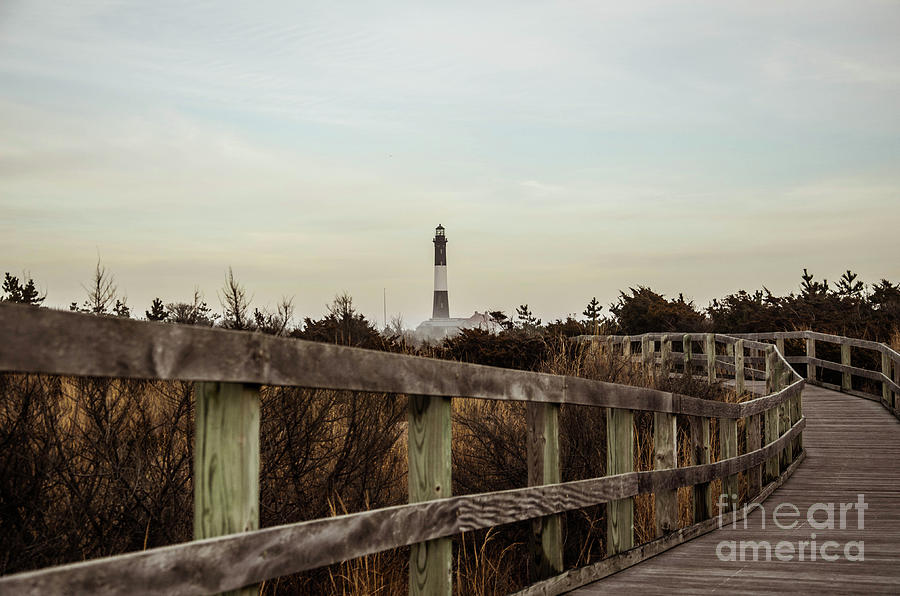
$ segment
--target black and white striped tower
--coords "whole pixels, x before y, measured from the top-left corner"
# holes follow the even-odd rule
[[[449,319],[449,308],[447,282],[446,251],[447,240],[443,226],[439,225],[436,229],[434,238],[435,252],[434,290],[433,309],[433,319]]]

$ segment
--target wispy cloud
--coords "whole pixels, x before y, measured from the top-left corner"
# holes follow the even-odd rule
[[[375,313],[387,279],[395,306],[411,320],[428,315],[430,227],[443,222],[450,235],[452,308],[462,311],[527,301],[545,318],[580,309],[566,301],[582,294],[614,299],[616,287],[645,282],[671,293],[688,284],[700,300],[747,281],[791,288],[804,261],[839,271],[849,266],[877,275],[900,276],[895,262],[874,257],[866,242],[892,253],[900,172],[900,10],[895,3],[613,2],[390,3],[270,2],[262,6],[238,3],[97,1],[74,3],[4,2],[0,11],[0,247],[13,270],[26,267],[47,280],[51,298],[65,304],[80,287],[72,263],[84,261],[88,273],[98,247],[119,270],[135,304],[192,283],[216,284],[228,262],[272,295],[299,293],[298,307],[318,310],[336,289],[351,289]],[[824,231],[860,240],[857,245],[837,247],[814,239]],[[791,256],[773,262],[772,247],[790,247]],[[177,270],[172,282],[160,279],[167,266]]]

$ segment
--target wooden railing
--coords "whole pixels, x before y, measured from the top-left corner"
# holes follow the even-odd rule
[[[774,346],[752,340],[712,334],[688,336],[650,334],[635,338],[603,338],[614,349],[643,361],[646,374],[703,374],[712,382],[733,377],[737,392],[744,393],[747,381],[766,380],[764,395],[738,403],[714,401],[648,388],[621,385],[580,378],[511,370],[216,329],[143,322],[0,304],[0,372],[195,381],[195,541],[1,577],[0,592],[13,594],[88,593],[202,594],[241,589],[250,592],[262,581],[399,547],[410,546],[410,594],[450,594],[452,535],[519,521],[535,520],[534,550],[546,579],[523,590],[527,594],[555,594],[605,576],[745,515],[738,501],[738,474],[746,474],[752,502],[762,500],[792,473],[803,457],[801,393],[804,383]],[[408,395],[410,504],[262,529],[258,529],[259,385],[276,385]],[[450,496],[451,400],[461,398],[527,402],[528,487],[457,497]],[[557,417],[561,403],[607,408],[607,476],[560,483]],[[585,567],[563,572],[560,513],[607,502],[607,559]],[[633,411],[654,411],[655,470],[634,472]],[[653,492],[656,502],[656,541],[634,545],[633,497]],[[690,421],[694,465],[676,467],[678,415]],[[678,529],[676,489],[693,486],[693,525]],[[721,478],[726,510],[716,517],[710,481]],[[718,419],[721,458],[713,462],[710,419]],[[746,451],[738,454],[738,420],[745,419]],[[673,352],[673,342],[682,344],[682,352]]]
[[[900,353],[883,343],[806,331],[792,331],[733,335],[742,338],[774,342],[780,353],[785,354],[785,342],[802,343],[803,354],[785,357],[787,363],[804,365],[808,383],[879,402],[896,417],[900,418],[898,398],[900,394]],[[817,343],[840,347],[840,362],[817,358]],[[839,373],[840,383],[826,382],[823,377],[823,369]],[[852,365],[854,353],[862,360],[868,360],[879,370]],[[858,388],[854,389],[854,381],[863,381]]]

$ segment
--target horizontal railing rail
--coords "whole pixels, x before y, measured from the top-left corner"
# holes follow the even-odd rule
[[[711,481],[720,478],[728,515],[738,515],[738,474],[747,474],[750,499],[760,497],[791,473],[803,455],[801,392],[805,382],[773,346],[750,339],[708,334],[679,335],[682,352],[672,352],[672,334],[650,334],[634,339],[602,338],[623,354],[638,358],[647,374],[671,374],[679,361],[682,375],[705,374],[710,382],[733,378],[738,400],[731,404],[655,389],[366,350],[244,332],[101,317],[0,303],[0,368],[1,372],[195,381],[197,451],[194,458],[196,541],[1,577],[0,591],[14,593],[208,593],[245,588],[265,580],[411,544],[410,593],[449,594],[452,535],[524,520],[536,520],[533,544],[545,582],[528,588],[550,594],[590,581],[714,528]],[[410,504],[257,530],[258,495],[245,486],[258,486],[259,466],[259,385],[274,385],[408,395]],[[454,497],[450,495],[451,398],[474,398],[527,403],[528,488]],[[604,477],[560,483],[557,419],[561,403],[607,408],[607,465]],[[563,574],[561,512],[607,503],[607,560]],[[633,411],[654,412],[654,470],[633,471]],[[657,539],[652,546],[634,544],[633,496],[654,493]],[[676,488],[693,485],[693,526],[678,528]],[[693,465],[677,467],[679,415],[689,421]],[[718,419],[720,455],[714,462],[709,419]],[[763,396],[753,397],[745,380],[766,379]],[[738,421],[746,429],[745,453],[738,453]],[[241,478],[240,487],[218,484],[223,476]],[[232,466],[227,475],[214,466]],[[631,350],[639,340],[640,355]]]
[[[785,357],[788,363],[806,365],[806,382],[868,399],[880,401],[884,407],[900,419],[898,399],[900,392],[900,354],[890,346],[883,343],[809,331],[792,331],[735,335],[735,337],[751,337],[775,342],[779,350],[784,352],[785,340],[804,340],[805,344],[804,354]],[[852,365],[853,349],[877,353],[880,357],[880,371]],[[840,362],[828,360],[816,357],[816,342],[840,346]],[[823,369],[840,373],[840,384],[830,383],[820,379],[819,372]],[[880,385],[879,390],[871,391],[871,385],[864,385],[859,389],[853,389],[853,378],[867,379]]]
[[[809,331],[792,331],[788,332],[777,332],[716,335],[716,342],[732,346],[740,339],[744,340],[744,347],[761,349],[774,344],[787,363],[804,365],[807,369],[806,382],[869,399],[880,400],[885,407],[899,417],[897,395],[900,391],[900,353],[883,343]],[[634,336],[580,336],[581,341],[607,341],[618,344],[626,340],[637,342],[646,337],[653,341],[660,341],[664,338],[681,338],[685,333],[648,333]],[[874,370],[851,365],[851,347],[881,354],[881,370]],[[840,346],[842,363],[816,357],[815,342]],[[877,393],[852,388],[853,377],[864,378],[881,384],[881,391]],[[805,340],[805,353],[801,355],[785,355],[785,340]],[[817,373],[821,368],[841,373],[841,384],[828,383],[819,379]],[[722,355],[717,355],[717,366],[734,373],[733,363],[721,360]],[[745,355],[745,363],[758,363],[762,358]],[[673,361],[679,361],[682,352],[672,352]],[[692,356],[692,362],[700,362],[705,356]],[[760,371],[756,370],[749,374],[759,377]]]

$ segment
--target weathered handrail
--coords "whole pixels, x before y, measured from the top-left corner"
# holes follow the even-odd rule
[[[751,337],[755,339],[767,339],[775,342],[783,353],[784,341],[788,339],[805,339],[805,355],[785,357],[788,363],[806,365],[807,371],[806,378],[807,382],[868,399],[879,400],[884,407],[900,418],[898,399],[900,392],[900,353],[883,343],[804,330],[804,331],[745,334],[735,335],[735,337]],[[879,353],[881,357],[881,371],[876,371],[851,365],[851,347]],[[830,343],[840,346],[842,363],[816,358],[816,342]],[[881,383],[881,395],[853,389],[851,379],[855,376]],[[827,383],[818,379],[817,371],[822,368],[841,373],[841,385]]]
[[[94,316],[0,303],[0,326],[10,339],[0,344],[0,371],[141,379],[229,382],[394,394],[461,397],[496,400],[579,405],[734,418],[748,416],[753,402],[738,404],[711,401],[654,389],[623,385],[575,377],[516,370],[277,337],[264,334]]]
[[[607,562],[572,573],[558,586],[596,579],[613,567],[637,562],[632,520],[633,496],[650,492],[656,495],[657,533],[663,536],[652,548],[668,547],[712,529],[713,507],[709,481],[721,478],[731,516],[737,512],[737,474],[747,473],[752,496],[758,496],[788,475],[802,456],[800,440],[804,424],[799,401],[804,382],[771,345],[727,336],[695,335],[684,339],[687,354],[671,351],[671,334],[659,334],[659,359],[648,335],[642,339],[644,363],[667,372],[680,355],[690,375],[699,361],[712,381],[725,368],[734,371],[737,393],[744,393],[744,375],[766,378],[767,395],[735,403],[716,402],[654,389],[626,386],[580,378],[502,369],[238,332],[90,316],[0,303],[0,371],[197,381],[197,436],[211,437],[195,460],[195,501],[207,504],[194,542],[1,577],[0,590],[18,593],[78,592],[207,593],[241,588],[275,577],[411,544],[410,593],[450,593],[450,536],[460,532],[536,518],[536,547],[545,577],[563,572],[558,513],[608,502]],[[241,412],[258,410],[258,384],[409,395],[409,470],[421,486],[410,483],[410,504],[258,530],[252,514],[258,496],[227,486],[209,487],[215,451],[234,444],[207,422],[213,415],[232,421],[234,432],[244,433],[240,478],[258,478],[258,431]],[[462,497],[449,496],[450,399],[459,397],[528,402],[529,487]],[[560,403],[607,407],[607,475],[601,478],[559,483],[558,416]],[[656,467],[653,471],[633,472],[632,411],[654,411]],[[695,465],[677,468],[676,416],[687,416],[690,422]],[[694,527],[678,529],[674,489],[694,485]],[[709,418],[719,418],[721,457],[712,463]],[[747,453],[738,454],[738,419],[747,419]],[[695,358],[691,347],[698,341],[706,354]],[[223,503],[210,499],[212,489],[226,495]],[[764,372],[745,364],[765,364]],[[557,593],[551,585],[534,589]],[[765,352],[765,358],[745,350]],[[717,354],[719,343],[727,354]]]
[[[900,353],[883,343],[804,330],[800,331],[732,334],[726,335],[716,334],[716,343],[733,344],[739,339],[743,339],[745,348],[764,348],[772,344],[754,340],[771,340],[785,359],[785,363],[806,365],[811,373],[818,368],[824,368],[852,376],[856,376],[883,383],[882,402],[893,411],[897,409],[895,398],[887,395],[888,391],[894,394],[900,393]],[[840,363],[816,358],[814,345],[816,341],[873,351],[882,355],[882,371],[877,371],[850,365],[850,352],[845,350],[841,357],[847,361]],[[877,396],[853,390],[846,383],[846,375],[842,385],[825,383],[808,374],[806,378],[807,382],[870,399]],[[796,356],[784,356],[784,341],[788,339],[799,339],[806,340],[807,354]],[[633,342],[645,337],[655,340],[661,340],[665,337],[678,338],[686,334],[682,333],[649,333],[629,337]],[[580,336],[582,341],[596,340],[620,343],[630,336]],[[717,360],[717,366],[733,371],[733,365],[725,361]],[[700,362],[706,356],[692,356],[692,362]],[[681,353],[672,351],[672,356],[677,358]],[[746,357],[745,361],[755,361],[753,357]],[[687,334],[696,337],[704,334]],[[893,370],[893,376],[889,373]]]

